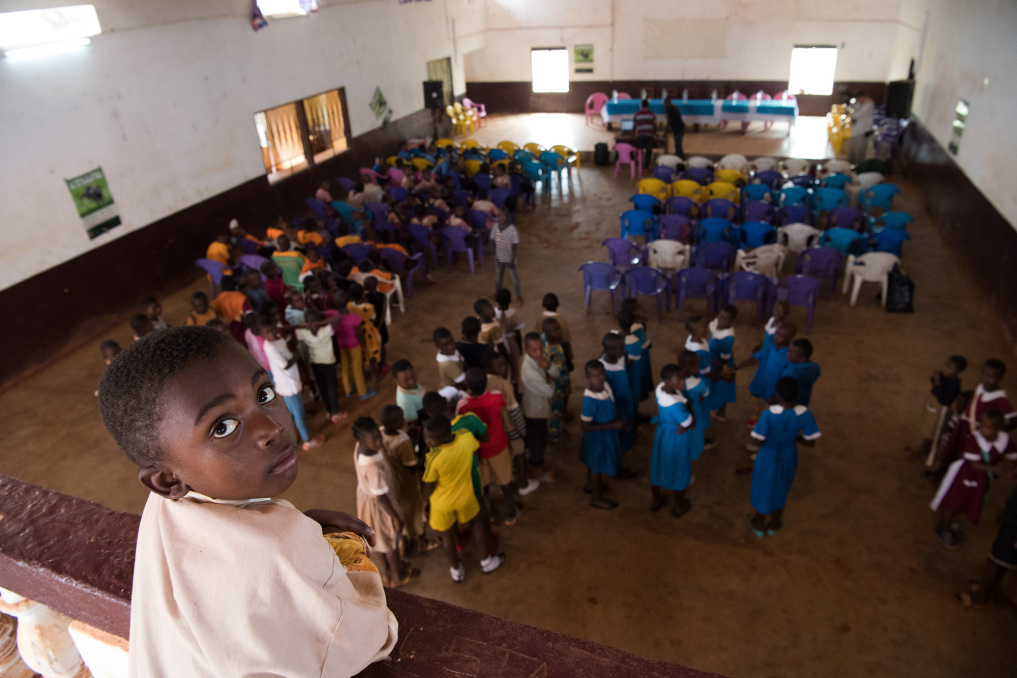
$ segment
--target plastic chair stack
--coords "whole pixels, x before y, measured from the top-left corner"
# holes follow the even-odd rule
[[[588,314],[592,291],[607,291],[611,297],[612,315],[617,315],[617,302],[616,297],[621,280],[621,276],[615,267],[610,264],[592,261],[582,265],[579,269],[583,274],[584,282],[584,309]]]

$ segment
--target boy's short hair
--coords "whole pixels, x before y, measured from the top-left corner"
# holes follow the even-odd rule
[[[557,319],[553,317],[545,317],[541,322],[540,328],[545,334],[550,327],[558,326],[560,330],[561,324]]]
[[[469,316],[464,318],[461,324],[461,333],[469,336],[478,335],[481,330],[481,324],[479,320],[476,316]]]
[[[429,418],[423,425],[423,429],[427,432],[437,436],[441,436],[446,437],[451,435],[451,425],[449,419],[442,414],[437,414]]]
[[[204,292],[200,291],[195,291],[191,296],[191,300],[197,300],[204,299],[207,303],[208,297]]]
[[[229,337],[210,328],[198,326],[185,326],[171,328],[149,334],[127,348],[112,361],[102,378],[99,387],[99,406],[104,425],[119,446],[130,460],[140,467],[147,466],[163,457],[163,452],[159,444],[158,431],[163,414],[160,399],[163,388],[167,381],[197,361],[214,360]]]
[[[724,306],[722,310],[727,313],[733,318],[736,318],[738,314],[738,309],[734,304],[729,304]]]
[[[135,333],[135,335],[151,325],[151,319],[146,314],[140,313],[132,315],[129,322],[130,326]]]
[[[484,308],[491,305],[491,302],[485,298],[480,299],[476,300],[473,307],[476,314],[480,315]]]
[[[796,347],[806,359],[812,358],[813,350],[813,346],[810,340],[804,338],[800,338],[791,342],[791,346]]]
[[[487,388],[487,374],[482,368],[470,368],[465,373],[465,384],[467,388],[473,396],[478,396],[483,394]]]
[[[392,364],[391,369],[392,374],[395,375],[413,368],[412,363],[405,359],[399,359]]]
[[[602,339],[602,347],[606,350],[609,344],[624,343],[624,337],[618,333],[612,332],[608,332]]]
[[[666,381],[672,378],[681,371],[680,365],[671,363],[664,365],[661,369],[660,374],[662,381]]]
[[[213,318],[206,322],[204,326],[211,329],[218,331],[219,330],[225,330],[229,328],[226,322],[219,318]]]
[[[791,377],[781,377],[776,384],[776,392],[782,399],[788,402],[796,402],[799,391],[799,384],[797,380]]]
[[[987,367],[996,371],[1001,379],[1005,376],[1007,369],[1006,364],[1002,361],[998,359],[989,359],[984,363],[984,367]]]
[[[358,283],[354,282],[350,286],[347,292],[351,300],[355,301],[361,299],[364,293],[364,289],[362,285]]]
[[[627,332],[630,330],[632,325],[636,322],[634,314],[629,310],[623,310],[618,313],[617,321],[621,329]]]
[[[988,420],[995,422],[997,425],[1001,426],[1005,423],[1005,418],[1002,412],[999,409],[991,408],[982,413],[982,418]]]
[[[700,324],[704,321],[703,317],[699,316],[692,316],[685,321],[685,327],[687,331],[692,332],[693,327]]]
[[[355,420],[351,430],[354,438],[358,438],[362,433],[380,430],[376,421],[372,418],[368,416],[363,416]]]
[[[152,295],[146,295],[141,298],[140,303],[142,306],[146,306],[151,305],[157,303],[156,297]]]
[[[543,341],[539,333],[533,332],[528,332],[523,338],[523,342],[524,348],[531,342],[542,342]]]
[[[500,353],[489,345],[481,354],[480,359],[481,364],[485,370],[489,370],[493,364],[498,358],[502,357]]]
[[[968,364],[966,358],[960,355],[953,355],[948,358],[948,362],[952,363],[954,365],[958,372],[962,372],[966,369]]]
[[[686,349],[684,349],[677,356],[679,366],[686,366],[684,365],[695,363],[698,371],[699,358],[696,353]]]
[[[546,310],[553,312],[557,310],[559,303],[558,297],[553,293],[548,293],[544,295],[542,302],[542,307]]]
[[[104,354],[109,351],[117,350],[118,351],[122,349],[117,342],[113,340],[104,340],[100,345],[100,352]]]
[[[588,373],[594,370],[605,370],[604,365],[598,360],[590,360],[585,363],[584,369],[584,373]]]
[[[379,415],[382,425],[388,428],[401,418],[406,418],[402,410],[398,405],[391,404],[383,406]]]
[[[428,391],[422,398],[423,409],[427,413],[429,417],[444,415],[448,408],[448,401],[439,393],[435,391]]]
[[[448,329],[444,327],[439,327],[434,330],[432,334],[433,342],[436,344],[442,340],[448,339],[453,337],[452,332]]]
[[[635,308],[639,307],[639,302],[637,298],[633,297],[629,297],[622,300],[620,307],[621,310],[624,311],[634,312]]]
[[[499,288],[495,294],[495,300],[498,305],[503,308],[507,308],[511,304],[512,296],[511,292],[506,288]]]
[[[305,322],[315,322],[323,320],[323,314],[317,308],[307,308],[304,312],[304,318]]]

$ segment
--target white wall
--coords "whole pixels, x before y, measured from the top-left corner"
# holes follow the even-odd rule
[[[796,44],[836,44],[840,49],[835,76],[836,80],[882,82],[906,76],[910,49],[897,50],[899,40],[916,40],[921,28],[903,22],[899,0],[855,0],[851,3],[799,0],[669,0],[488,0],[486,44],[484,50],[467,55],[467,81],[530,81],[529,51],[534,47],[565,46],[571,50],[574,44],[594,43],[595,67],[594,74],[572,74],[573,80],[786,80],[789,74],[791,49]],[[690,58],[685,50],[692,45],[712,51],[708,58]],[[647,43],[647,36],[671,35],[671,44]],[[704,35],[722,36],[703,45],[694,45]]]
[[[249,0],[178,0],[140,3],[132,0],[94,0],[104,32],[79,53],[31,61],[0,60],[0,199],[4,247],[0,254],[0,290],[264,173],[253,117],[257,111],[338,87],[346,87],[352,136],[379,126],[368,104],[376,86],[380,86],[396,119],[423,108],[421,81],[427,78],[426,61],[459,54],[454,64],[454,90],[464,92],[463,49],[483,46],[483,1],[447,0],[399,5],[393,0],[327,0],[313,16],[276,20],[257,34],[249,27]],[[63,181],[98,166],[103,168],[124,224],[89,242]],[[2,11],[70,4],[44,0],[6,0]]]
[[[970,111],[955,161],[1008,221],[1017,228],[1017,192],[1014,188],[1015,168],[1017,164],[1017,138],[1014,107],[1017,80],[1017,4],[1011,0],[983,0],[977,3],[959,3],[952,0],[932,0],[927,3],[929,10],[929,26],[916,83],[913,111],[945,149],[952,138],[952,123],[958,101],[962,98],[969,103]]]

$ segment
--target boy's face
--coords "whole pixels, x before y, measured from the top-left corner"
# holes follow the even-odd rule
[[[606,380],[606,372],[602,369],[595,369],[591,370],[586,370],[586,376],[589,389],[594,392],[598,392],[602,391]]]
[[[948,360],[944,363],[941,373],[945,377],[954,377],[958,374],[958,370],[956,365],[952,361]]]
[[[451,356],[455,354],[457,349],[454,338],[451,336],[447,336],[438,339],[435,343],[438,349],[441,354]]]
[[[164,459],[141,471],[142,482],[157,492],[177,500],[191,490],[218,499],[246,499],[278,496],[292,484],[297,474],[297,436],[294,424],[282,398],[273,391],[269,376],[237,342],[223,341],[217,359],[196,362],[166,382],[159,401],[164,416],[154,432],[165,455]]]
[[[191,299],[192,310],[197,313],[201,314],[206,312],[208,307],[208,301],[207,297],[196,297]]]
[[[983,415],[979,424],[979,431],[986,440],[991,441],[995,441],[1002,428],[998,422],[993,418],[987,417]]]
[[[306,305],[305,301],[302,295],[298,294],[292,294],[290,297],[290,305],[294,308],[300,310],[304,309]]]
[[[778,302],[774,307],[773,312],[773,316],[777,321],[782,320],[787,317],[789,309],[786,303]]]
[[[543,354],[543,343],[538,340],[529,340],[525,342],[525,351],[527,355],[535,361],[539,361]]]
[[[479,316],[483,321],[488,322],[495,318],[495,310],[492,304],[488,303],[482,307],[479,313]]]
[[[414,390],[418,387],[417,376],[415,372],[415,368],[411,367],[395,374],[395,377],[398,385],[405,390]]]
[[[156,302],[157,303],[149,304],[146,308],[146,314],[151,318],[159,318],[162,313],[162,308],[160,303]]]
[[[998,386],[1001,379],[1000,378],[999,371],[989,366],[983,366],[981,373],[981,384],[985,390],[990,391],[995,390]]]
[[[721,310],[717,317],[717,325],[718,329],[727,329],[731,327],[732,323],[732,318],[730,314],[726,311]]]
[[[561,342],[563,334],[560,324],[556,322],[549,322],[543,326],[545,335],[550,343],[556,344]]]
[[[269,341],[277,341],[280,337],[279,332],[277,327],[273,326],[265,326],[261,328],[260,333],[262,337]]]
[[[795,331],[786,326],[779,326],[775,332],[774,339],[774,344],[779,347],[782,348],[788,345],[794,337]]]
[[[787,356],[788,361],[794,363],[800,363],[805,362],[806,359],[800,348],[792,344],[789,348]]]
[[[490,374],[504,378],[508,378],[508,367],[507,362],[504,357],[499,354],[491,363],[487,371]]]

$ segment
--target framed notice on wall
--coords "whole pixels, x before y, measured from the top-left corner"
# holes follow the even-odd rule
[[[576,73],[594,73],[594,44],[574,44],[574,61]]]
[[[98,168],[79,176],[65,180],[76,208],[90,239],[94,239],[103,233],[121,224],[120,218],[102,169]]]

